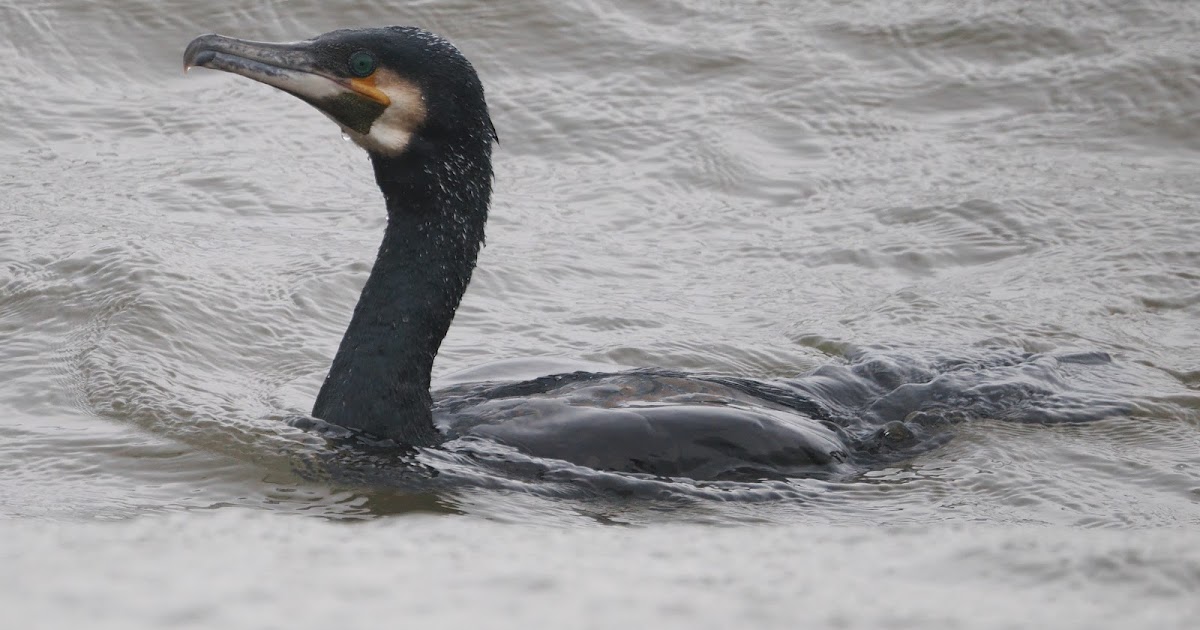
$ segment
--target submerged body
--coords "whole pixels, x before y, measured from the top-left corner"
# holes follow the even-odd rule
[[[612,374],[577,372],[500,386],[472,386],[440,392],[439,416],[448,437],[479,437],[505,444],[533,457],[562,460],[595,469],[693,479],[770,478],[829,473],[848,460],[848,450],[834,425],[733,386],[688,375],[652,370],[640,370]],[[805,405],[806,399],[795,397],[794,402]]]

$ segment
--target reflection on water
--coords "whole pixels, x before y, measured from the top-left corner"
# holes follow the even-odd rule
[[[1188,528],[1200,524],[1200,325],[1200,182],[1199,3],[1166,1],[758,3],[486,2],[418,3],[398,8],[375,3],[253,2],[226,6],[115,0],[80,4],[33,1],[0,6],[0,450],[0,514],[65,522],[46,534],[16,524],[9,539],[28,542],[30,562],[67,561],[37,543],[58,536],[121,546],[157,524],[99,531],[73,522],[232,506],[256,508],[263,516],[230,516],[248,548],[282,528],[298,557],[317,557],[335,535],[312,522],[289,530],[284,512],[340,519],[416,513],[448,514],[461,534],[422,539],[434,555],[480,540],[501,539],[529,557],[547,558],[539,542],[559,534],[564,554],[631,564],[659,552],[717,567],[733,556],[763,562],[788,550],[865,574],[895,551],[887,534],[831,534],[827,526],[908,525],[908,549],[934,549],[949,535],[959,551],[910,557],[931,574],[954,576],[964,558],[997,558],[997,549],[1057,550],[1078,575],[1062,583],[1051,562],[966,563],[993,577],[974,588],[1018,583],[1045,595],[1027,608],[1034,622],[1072,601],[1175,600],[1094,617],[1098,623],[1183,624],[1198,562]],[[365,159],[322,115],[266,87],[212,73],[182,76],[182,45],[204,31],[265,40],[296,39],[338,27],[398,22],[422,25],[451,37],[480,69],[501,141],[487,248],[436,367],[435,388],[458,388],[464,368],[486,380],[533,378],[569,365],[649,367],[792,385],[880,359],[939,370],[847,407],[856,419],[885,411],[914,425],[897,392],[935,389],[954,370],[978,376],[955,387],[1008,409],[938,426],[943,442],[831,478],[747,483],[670,481],[526,461],[487,444],[422,453],[411,465],[430,474],[393,484],[396,467],[330,466],[325,441],[284,421],[309,409],[373,257],[385,216]],[[772,523],[778,529],[656,533],[605,546],[579,533],[508,535],[490,521],[550,524]],[[981,627],[1025,599],[994,597],[978,617],[940,610],[932,591],[896,591],[896,626],[928,627],[935,618]],[[160,540],[181,563],[202,561],[186,542],[209,535],[210,524],[180,516]],[[416,516],[355,530],[365,548],[398,538]],[[1040,359],[1039,373],[988,366],[989,357],[1110,357],[1110,361]],[[1182,528],[1115,538],[1080,534],[1080,527]],[[828,622],[870,619],[830,604]],[[1042,424],[1049,408],[1087,422]],[[363,576],[392,576],[362,555]],[[940,406],[947,413],[973,405],[961,396]],[[1102,557],[1120,566],[1104,586]],[[575,568],[552,564],[550,584]]]

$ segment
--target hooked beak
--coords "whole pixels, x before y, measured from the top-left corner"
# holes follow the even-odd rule
[[[184,52],[184,71],[197,66],[238,74],[293,94],[317,108],[339,124],[362,134],[368,133],[372,124],[391,103],[389,97],[376,87],[373,76],[361,78],[344,76],[332,63],[323,63],[322,56],[309,41],[290,43],[267,43],[242,40],[211,34],[193,39]]]

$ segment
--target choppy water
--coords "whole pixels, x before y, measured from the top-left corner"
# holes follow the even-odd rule
[[[423,2],[410,5],[302,0],[235,3],[0,1],[0,514],[3,602],[23,627],[166,625],[326,626],[397,613],[445,628],[474,619],[509,625],[728,625],[866,627],[1188,627],[1200,605],[1200,83],[1200,3],[1181,1],[948,2]],[[340,26],[415,23],[452,38],[481,71],[501,141],[487,248],[438,362],[435,381],[542,376],[569,362],[692,370],[772,381],[846,363],[863,352],[910,361],[986,362],[991,356],[1031,353],[1084,402],[1117,401],[1123,412],[1091,423],[962,422],[938,449],[844,478],[734,485],[661,484],[637,498],[597,477],[555,484],[496,478],[445,453],[423,460],[463,483],[416,490],[299,474],[321,442],[279,421],[309,409],[369,268],[385,217],[364,156],[309,106],[242,78],[180,70],[182,46],[204,31],[265,40],[295,40]],[[1106,355],[1112,362],[1059,362],[1055,357]]]

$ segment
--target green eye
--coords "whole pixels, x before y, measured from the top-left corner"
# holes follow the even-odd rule
[[[349,61],[349,68],[352,74],[358,77],[367,77],[375,70],[376,64],[374,57],[369,53],[365,51],[358,51],[351,55]]]

